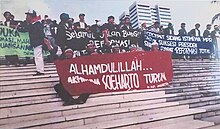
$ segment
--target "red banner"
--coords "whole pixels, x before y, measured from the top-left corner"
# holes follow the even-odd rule
[[[72,95],[78,95],[84,93],[96,93],[111,92],[120,91],[137,90],[155,88],[162,87],[168,85],[168,82],[172,80],[173,76],[172,65],[171,52],[164,52],[135,52],[115,54],[107,54],[87,56],[79,57],[71,59],[62,60],[58,60],[55,62],[58,74],[60,78],[62,83],[67,91]]]

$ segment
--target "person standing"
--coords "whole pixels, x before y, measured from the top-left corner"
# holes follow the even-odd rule
[[[130,22],[130,18],[129,17],[125,17],[124,22],[121,26],[120,29],[123,30],[132,30],[133,29]]]
[[[52,20],[48,18],[46,19],[45,19],[43,24],[44,28],[44,33],[45,35],[48,39],[53,47],[54,47],[58,46],[55,44],[55,33],[54,29],[51,29],[55,27],[55,26],[52,21]]]
[[[163,33],[166,35],[174,35],[174,31],[172,23],[168,23],[168,27],[164,29]]]
[[[211,24],[207,24],[206,27],[206,29],[203,33],[203,37],[208,38],[212,37],[211,36]]]
[[[187,35],[187,32],[185,28],[186,24],[185,23],[181,23],[181,29],[178,30],[179,34],[177,35],[183,36]]]
[[[85,14],[81,13],[80,15],[79,13],[79,22],[76,22],[74,25],[74,27],[77,31],[77,29],[80,30],[87,30],[88,28],[88,26],[85,22]]]
[[[65,13],[61,13],[63,14],[60,14],[60,20],[61,20],[59,24],[58,24],[56,36],[55,40],[55,44],[59,46],[61,49],[63,53],[68,46],[69,48],[67,41],[66,31],[70,29],[71,27],[70,28],[68,21],[69,23],[70,16],[69,18],[69,14]]]
[[[158,22],[154,22],[154,23],[151,29],[149,30],[152,32],[160,34],[161,33],[159,27],[160,27],[160,23]]]
[[[215,50],[213,50],[215,58],[218,59],[219,58],[218,53],[219,49],[218,51],[218,40],[220,37],[220,31],[219,33],[220,30],[218,25],[214,25],[214,29],[211,33],[211,37],[213,42],[213,49]]]
[[[44,41],[44,37],[45,37],[43,29],[43,25],[40,22],[40,17],[37,16],[36,11],[32,10],[27,10],[29,11],[25,13],[26,15],[26,19],[27,25],[24,26],[24,30],[28,32],[29,32],[30,44],[31,48],[32,46],[34,51],[34,56],[36,67],[36,74],[33,75],[35,76],[40,75],[44,75],[44,64],[43,57],[42,48]]]
[[[201,36],[200,33],[199,27],[200,29],[200,24],[198,22],[196,25],[195,23],[195,28],[189,31],[191,32],[187,33],[191,36]]]
[[[6,26],[10,27],[11,21],[11,15],[12,15],[9,11],[5,11],[7,12],[4,12],[3,16],[5,17],[5,20],[3,25]]]
[[[115,20],[114,16],[109,16],[107,21],[109,21],[102,26],[102,30],[106,30],[111,31],[120,29],[119,28],[119,26],[115,23],[114,19]]]

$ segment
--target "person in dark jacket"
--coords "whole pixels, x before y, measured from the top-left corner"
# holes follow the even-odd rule
[[[79,22],[77,22],[74,24],[74,28],[77,30],[88,30],[88,26],[85,22],[85,14],[81,13],[80,15],[79,13]]]
[[[163,33],[166,35],[174,35],[174,31],[172,23],[168,23],[168,27],[163,30]]]
[[[113,21],[115,20],[114,16],[109,16],[107,21],[109,22],[107,23],[106,23],[102,26],[102,30],[106,30],[110,31],[119,29],[118,25]]]
[[[132,28],[130,21],[130,18],[129,17],[125,17],[124,21],[120,28],[120,29],[125,30],[131,30]]]
[[[195,28],[191,30],[190,31],[188,34],[188,35],[193,36],[201,36],[200,33],[200,29],[199,31],[200,25],[198,22],[196,25],[195,23]]]
[[[61,49],[64,53],[65,49],[66,48],[68,47],[67,41],[66,30],[68,30],[70,27],[68,23],[70,18],[68,14],[64,13],[63,12],[60,16],[60,18],[61,22],[58,24],[56,36],[55,40],[55,44],[59,46],[60,46]]]
[[[211,24],[207,24],[206,27],[206,29],[203,33],[203,37],[208,38],[206,37],[211,37]]]
[[[24,26],[24,30],[28,32],[29,32],[30,42],[30,46],[33,47],[34,51],[34,56],[36,67],[36,74],[34,74],[34,76],[39,75],[44,75],[44,64],[43,57],[42,48],[44,41],[45,36],[43,30],[43,26],[40,22],[40,16],[37,16],[36,11],[32,10],[27,10],[29,11],[25,13],[26,15],[26,25]]]
[[[185,23],[181,23],[181,29],[178,30],[179,34],[178,32],[178,35],[183,36],[187,35],[187,32],[185,28],[186,24]]]
[[[16,24],[14,20],[12,20],[12,15],[9,11],[5,11],[7,12],[4,12],[3,16],[5,17],[5,20],[3,24],[5,26],[7,26],[15,29],[16,28]]]
[[[84,104],[87,100],[89,98],[90,94],[86,93],[82,94],[80,94],[78,98],[73,98],[71,94],[66,90],[60,80],[60,83],[59,83],[54,86],[54,90],[57,92],[58,96],[62,99],[63,103],[63,106],[67,106],[77,104]],[[77,57],[74,55],[74,51],[71,49],[69,48],[64,51],[64,55],[63,59],[71,59]]]

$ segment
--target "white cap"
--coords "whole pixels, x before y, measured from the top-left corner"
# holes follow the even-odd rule
[[[30,9],[24,14],[30,14],[34,16],[38,15],[35,13],[37,12],[31,9]]]
[[[65,50],[65,52],[69,51],[73,52],[73,50],[69,48]]]

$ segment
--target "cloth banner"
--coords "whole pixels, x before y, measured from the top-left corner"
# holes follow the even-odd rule
[[[92,42],[95,44],[96,48],[99,48],[104,46],[105,42],[104,38],[104,34],[100,32],[101,33],[96,33],[84,31],[81,30],[77,31],[75,30],[71,31],[67,30],[66,33],[68,44],[69,47],[73,49],[80,50],[86,49],[85,48],[86,44],[91,41]],[[126,48],[128,48],[130,44],[138,44],[136,43],[140,42],[140,37],[141,35],[139,30],[135,30],[117,30],[109,31],[108,34],[108,38],[110,42],[110,46],[112,43],[116,43],[120,46]]]
[[[172,80],[173,76],[171,54],[171,52],[164,52],[135,52],[115,54],[104,54],[88,56],[84,56],[71,59],[59,60],[55,61],[56,68],[59,76],[63,85],[68,92],[72,95],[78,95],[84,93],[98,93],[109,92],[124,91],[135,90],[148,89],[162,87],[166,86]]]
[[[33,55],[33,51],[31,47],[30,48],[30,43],[29,34],[27,33],[18,32],[18,31],[12,28],[5,26],[0,26],[0,56],[11,55],[18,55],[20,57],[32,57]]]
[[[213,54],[213,47],[212,38],[208,38],[191,36],[187,36],[169,35],[163,35],[148,31],[144,31],[142,32],[143,42],[143,47],[145,50],[149,50],[150,47],[151,49],[151,45],[154,40],[156,40],[159,46],[159,49],[163,51],[170,51],[174,54],[172,55],[193,55],[197,56],[210,55],[212,52]]]

